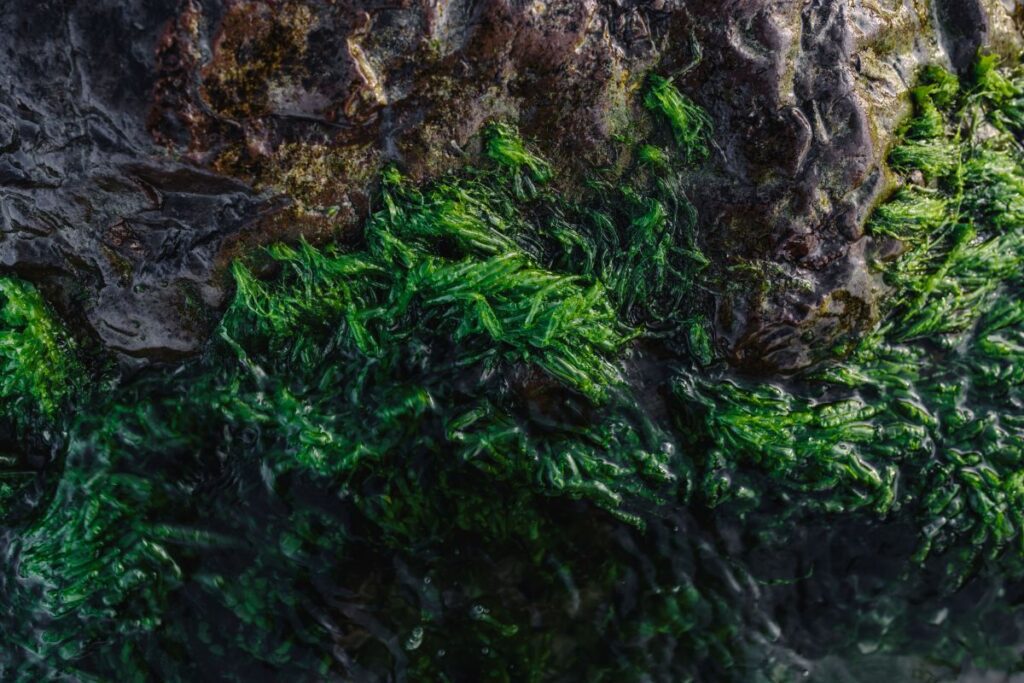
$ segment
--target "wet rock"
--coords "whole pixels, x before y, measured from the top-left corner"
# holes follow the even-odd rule
[[[882,162],[900,119],[908,113],[907,92],[919,67],[930,62],[963,69],[981,46],[994,45],[1009,54],[1021,39],[1009,19],[1010,13],[1000,3],[952,0],[929,8],[929,3],[898,0],[853,3],[813,0],[805,2],[713,2],[690,4],[696,40],[705,47],[703,63],[686,77],[685,89],[710,111],[717,125],[718,157],[692,193],[713,247],[726,268],[759,268],[760,282],[723,295],[718,306],[719,332],[735,365],[761,372],[794,371],[816,362],[867,327],[877,316],[882,287],[868,271],[870,240],[862,231],[869,212],[891,188]]]
[[[397,162],[415,179],[424,179],[466,163],[466,148],[489,118],[511,118],[547,143],[549,154],[558,159],[599,156],[619,115],[632,104],[627,84],[636,85],[657,57],[655,35],[668,36],[663,25],[673,13],[644,11],[630,3],[567,0],[527,3],[502,0],[421,2],[229,2],[217,16],[191,2],[161,40],[158,83],[149,125],[155,137],[192,160],[267,188],[288,193],[296,201],[293,209],[275,220],[281,231],[332,234],[358,224],[366,212],[377,172],[385,163]]]
[[[711,113],[716,127],[715,154],[694,178],[690,194],[700,210],[706,247],[741,286],[720,295],[717,316],[719,339],[735,364],[763,372],[805,367],[874,319],[881,288],[866,268],[865,217],[890,186],[881,161],[900,117],[907,112],[906,93],[919,65],[931,61],[962,67],[982,44],[1010,53],[1020,46],[1013,5],[997,0],[809,0],[397,0],[204,0],[68,3],[16,0],[0,20],[0,205],[2,264],[33,280],[52,280],[62,308],[85,321],[101,342],[125,354],[155,358],[189,353],[201,342],[225,294],[217,271],[228,246],[302,234],[311,239],[352,238],[369,209],[379,169],[392,161],[415,179],[427,179],[472,160],[482,125],[492,118],[513,119],[562,170],[562,182],[571,187],[586,167],[615,161],[614,135],[638,112],[637,93],[650,69],[669,75]]]
[[[240,234],[255,218],[263,201],[244,183],[177,160],[153,140],[145,127],[155,75],[154,48],[163,26],[177,14],[177,2],[114,2],[69,3],[14,0],[0,16],[4,48],[0,49],[0,264],[56,293],[55,300],[71,316],[83,321],[101,343],[130,356],[171,357],[194,351],[208,334],[208,325],[193,310],[219,305],[222,293],[214,281],[214,264],[226,237]]]
[[[988,17],[979,0],[936,0],[934,9],[940,36],[949,55],[951,63],[957,71],[964,72],[970,67],[979,48],[985,43],[989,28]]]

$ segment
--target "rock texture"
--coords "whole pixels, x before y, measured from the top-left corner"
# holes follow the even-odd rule
[[[908,113],[906,94],[922,64],[935,63],[961,70],[969,68],[979,48],[994,46],[1009,56],[1020,41],[1011,6],[970,0],[939,0],[935,3],[892,0],[709,3],[694,12],[697,41],[705,46],[705,61],[686,78],[687,90],[713,114],[718,130],[719,157],[711,172],[714,182],[701,178],[703,191],[692,192],[712,244],[720,249],[720,261],[740,263],[754,276],[719,301],[719,330],[735,364],[754,370],[785,371],[806,367],[873,321],[881,289],[867,265],[873,245],[862,229],[869,212],[891,187],[882,161],[900,119]]]
[[[165,154],[155,146],[145,126],[152,90],[156,38],[163,24],[175,15],[172,6],[158,12],[148,3],[99,2],[87,4],[25,1],[9,3],[0,17],[0,140],[0,264],[43,285],[69,314],[84,321],[100,341],[123,354],[165,358],[190,351],[205,333],[205,311],[220,304],[221,292],[213,283],[213,267],[223,236],[243,231],[255,218],[261,202],[245,183]]]
[[[682,89],[710,112],[716,125],[716,152],[694,178],[691,196],[701,212],[703,239],[738,286],[719,295],[719,340],[736,364],[755,370],[792,370],[804,366],[875,317],[880,288],[865,264],[872,246],[862,233],[866,214],[890,186],[882,161],[918,66],[929,61],[965,68],[982,45],[1010,54],[1020,45],[1018,7],[1006,0],[342,0],[152,0],[75,2],[13,0],[0,18],[0,257],[4,267],[41,284],[66,314],[82,321],[101,343],[130,357],[161,358],[189,353],[203,341],[224,294],[218,273],[232,246],[301,233],[313,239],[351,236],[370,207],[378,169],[392,161],[419,180],[472,161],[481,126],[492,117],[512,120],[563,168],[566,185],[585,167],[614,160],[613,134],[629,122],[648,70],[675,76]]]

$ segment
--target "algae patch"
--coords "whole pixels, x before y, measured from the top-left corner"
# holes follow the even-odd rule
[[[1022,577],[1024,497],[1023,357],[1024,168],[1016,139],[1021,78],[983,62],[970,82],[930,68],[914,92],[915,110],[889,160],[903,185],[870,219],[878,271],[892,290],[884,321],[833,362],[779,384],[736,375],[717,358],[708,320],[711,295],[736,276],[703,256],[698,219],[681,181],[711,146],[709,118],[668,81],[652,76],[644,104],[673,147],[638,142],[624,176],[595,171],[581,197],[560,194],[550,165],[506,123],[488,128],[483,162],[420,187],[389,167],[360,245],[277,244],[234,263],[235,297],[202,357],[86,391],[80,354],[31,286],[5,279],[0,350],[8,369],[0,391],[9,416],[34,411],[29,427],[58,433],[46,496],[3,491],[31,513],[4,519],[17,541],[1,576],[6,608],[0,632],[12,651],[0,664],[2,676],[193,680],[229,661],[237,678],[465,680],[639,680],[653,672],[680,680],[788,680],[804,663],[779,651],[806,645],[784,622],[788,607],[849,581],[816,560],[783,577],[768,574],[788,551],[814,555],[823,538],[852,546],[897,533],[911,541],[886,548],[896,568],[881,588],[811,610],[829,625],[819,647],[838,654],[861,651],[868,632],[879,650],[955,663],[966,654],[1002,666],[1014,657],[1011,645],[983,641],[987,622],[1006,624],[1008,603],[956,606],[957,593]],[[951,616],[929,623],[919,604],[938,605]]]

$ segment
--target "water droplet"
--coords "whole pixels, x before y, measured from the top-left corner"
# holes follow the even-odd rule
[[[405,645],[405,649],[412,651],[418,649],[422,644],[424,635],[424,631],[422,627],[415,627],[410,636],[406,641]]]
[[[877,641],[872,641],[869,640],[858,642],[857,646],[861,653],[865,655],[871,654],[879,650],[881,643]]]

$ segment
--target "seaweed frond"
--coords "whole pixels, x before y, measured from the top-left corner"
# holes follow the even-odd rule
[[[650,87],[644,99],[645,106],[652,111],[660,113],[666,118],[672,130],[675,139],[688,161],[696,161],[705,158],[709,151],[709,143],[713,130],[711,118],[704,110],[680,92],[670,80],[652,74],[649,78]]]

